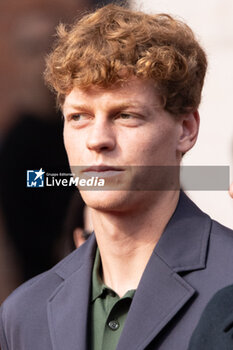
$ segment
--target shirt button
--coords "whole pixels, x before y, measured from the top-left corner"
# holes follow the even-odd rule
[[[108,324],[109,328],[115,331],[116,330],[120,327],[118,326],[120,326],[118,321],[114,320],[112,322],[111,320]]]

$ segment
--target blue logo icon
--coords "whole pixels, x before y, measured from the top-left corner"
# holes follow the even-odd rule
[[[44,176],[45,172],[42,169],[38,170],[28,170],[27,173],[27,187],[32,187],[36,188],[40,187],[44,187]]]

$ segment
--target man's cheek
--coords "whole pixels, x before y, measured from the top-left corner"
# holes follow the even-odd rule
[[[70,165],[72,165],[74,161],[75,154],[74,149],[75,149],[73,144],[72,143],[67,140],[69,139],[64,138],[64,144],[65,148],[68,158]]]

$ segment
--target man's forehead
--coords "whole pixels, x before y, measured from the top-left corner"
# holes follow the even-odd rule
[[[144,81],[144,80],[135,79],[129,81],[125,84],[112,87],[104,88],[96,86],[92,86],[85,89],[82,89],[78,87],[75,87],[66,95],[64,103],[63,108],[77,108],[81,104],[92,104],[98,101],[105,102],[112,106],[133,107],[138,108],[145,107],[149,104],[155,107],[161,107],[161,99],[157,92],[153,82],[148,80]]]

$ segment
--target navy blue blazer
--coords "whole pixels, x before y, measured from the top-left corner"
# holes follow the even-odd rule
[[[118,345],[116,350],[186,350],[192,333],[198,322],[203,309],[216,291],[233,282],[233,232],[212,220],[197,207],[185,194],[181,193],[178,205],[153,252],[144,272],[132,302]],[[2,305],[0,319],[0,342],[2,350],[89,350],[88,339],[90,326],[89,311],[92,267],[96,249],[96,241],[93,233],[86,243],[63,260],[53,268],[20,286]]]

